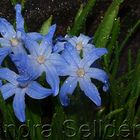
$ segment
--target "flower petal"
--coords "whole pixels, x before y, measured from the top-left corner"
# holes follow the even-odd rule
[[[17,78],[17,81],[21,83],[26,83],[32,81],[30,80],[34,80],[37,79],[40,75],[40,70],[34,62],[34,61],[29,58],[28,55],[24,54],[20,54],[16,55],[10,55],[12,60],[15,64],[17,68],[20,75],[21,76]]]
[[[94,78],[92,79],[96,79],[104,83],[107,81],[108,81],[108,77],[105,71],[102,70],[97,68],[90,68],[87,74],[89,75],[87,76]]]
[[[41,43],[39,47],[38,48],[39,55],[42,55],[46,57],[49,57],[52,52],[52,45],[48,43],[48,40],[47,42],[45,38],[44,38]]]
[[[56,70],[52,64],[47,64],[49,63],[45,64],[46,68],[46,79],[47,81],[50,85],[54,93],[54,97],[55,96],[58,94],[59,90],[59,86],[60,80],[56,71]]]
[[[74,66],[78,67],[78,65],[80,61],[80,57],[76,50],[70,43],[66,43],[65,45],[65,49],[62,54],[62,55],[64,58],[68,63],[69,64],[74,65]]]
[[[33,40],[28,36],[25,34],[23,34],[23,40],[25,44],[25,46],[29,51],[32,55],[37,56],[38,56],[39,52],[38,49],[40,46],[37,41]]]
[[[2,18],[0,18],[0,32],[3,37],[10,40],[12,38],[16,37],[16,33],[13,27],[6,19]]]
[[[24,20],[21,14],[21,12],[22,8],[20,4],[16,4],[15,8],[16,12],[16,28],[17,30],[21,30],[24,31]]]
[[[14,97],[13,104],[14,112],[16,116],[19,120],[19,121],[24,122],[25,122],[25,90],[18,88],[17,87],[16,92]]]
[[[97,106],[100,106],[101,104],[101,100],[98,90],[94,84],[92,83],[91,83],[90,79],[86,78],[80,78],[79,82],[80,84],[80,88],[84,91],[85,95],[91,99]]]
[[[0,48],[0,65],[1,65],[4,59],[10,52],[11,51],[10,48],[6,47],[2,47],[4,48]]]
[[[103,55],[107,53],[107,52],[106,48],[93,48],[91,53],[90,51],[82,60],[80,66],[85,67],[83,66],[87,67],[91,66],[93,63],[94,62],[98,59]]]
[[[89,37],[84,35],[85,34],[80,34],[80,35],[77,40],[77,43],[81,41],[83,45],[87,45],[88,43],[92,38]]]
[[[9,69],[7,68],[0,68],[0,78],[6,80],[15,85],[17,85],[17,80],[16,82],[17,77],[17,74]]]
[[[16,86],[13,85],[9,83],[6,84],[0,87],[0,90],[4,99],[5,100],[14,95],[15,93]]]
[[[34,32],[29,32],[31,33],[27,33],[27,34],[31,39],[36,41],[40,41],[43,37],[40,33]]]
[[[46,41],[48,41],[49,44],[52,44],[52,40],[55,32],[56,30],[56,24],[52,25],[49,29],[48,33],[45,37]]]
[[[50,62],[52,63],[56,66],[60,67],[61,65],[62,69],[63,67],[64,69],[67,64],[65,60],[61,55],[56,53],[52,53],[48,59],[48,60],[52,61]]]
[[[88,74],[88,76],[94,79],[96,79],[104,83],[105,84],[103,88],[104,91],[107,91],[109,87],[108,82],[108,77],[105,71],[102,70],[97,68],[90,68],[87,74]]]
[[[67,42],[60,42],[58,41],[53,47],[53,52],[57,52],[58,53],[64,50],[64,44]]]
[[[9,41],[9,40],[2,38],[0,38],[0,46],[5,47],[10,47],[11,45]]]
[[[31,98],[38,99],[42,99],[47,97],[52,94],[52,90],[50,89],[45,88],[43,87],[38,83],[34,81],[34,82],[31,83],[28,87],[27,92],[26,90],[27,95],[31,97]]]
[[[63,106],[67,106],[69,104],[69,100],[68,95],[69,93],[71,95],[74,91],[77,85],[77,81],[75,77],[68,77],[65,81],[61,88],[59,96],[60,98],[61,103]]]

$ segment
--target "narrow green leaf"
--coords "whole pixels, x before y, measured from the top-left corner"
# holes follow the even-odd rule
[[[102,22],[98,28],[95,34],[94,39],[96,47],[105,47],[107,43],[110,36],[111,31],[115,20],[116,20],[119,9],[120,4],[124,1],[121,0],[114,0],[110,6],[105,14],[105,15]]]
[[[128,54],[128,71],[129,73],[132,69],[132,54],[131,49],[129,49]]]
[[[84,5],[82,3],[79,9],[75,18],[75,19],[74,23],[76,23],[83,11]]]
[[[51,26],[52,20],[53,17],[51,15],[50,18],[44,22],[40,30],[40,33],[43,35],[47,34],[50,26]]]
[[[82,9],[78,11],[81,11],[77,14],[76,19],[70,31],[69,30],[69,34],[74,35],[78,35],[81,31],[86,22],[87,17],[90,12],[92,9],[96,1],[97,0],[88,0],[88,1],[85,7],[83,8],[85,9],[80,8]]]
[[[123,108],[118,108],[120,109],[116,109],[112,111],[104,117],[106,118],[104,119],[109,119],[113,117],[115,115],[123,111],[125,109]]]
[[[109,63],[112,54],[115,47],[116,42],[119,34],[120,28],[120,19],[119,18],[115,20],[114,23],[111,33],[110,39],[108,45],[107,46],[108,52],[109,52],[107,56],[108,57],[108,61]]]
[[[126,36],[124,40],[120,46],[120,51],[121,51],[129,39],[136,30],[138,26],[139,28],[140,22],[140,20],[138,20],[132,28],[133,29],[129,29],[129,32]]]
[[[16,5],[17,1],[18,0],[10,0],[13,6]]]

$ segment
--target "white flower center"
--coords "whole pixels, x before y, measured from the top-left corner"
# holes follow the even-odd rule
[[[43,64],[45,61],[45,57],[42,55],[37,58],[37,62],[40,64]]]
[[[78,77],[83,77],[85,74],[85,70],[83,68],[79,68],[76,73],[77,73]]]
[[[13,37],[10,41],[12,45],[12,46],[16,47],[19,43],[18,39],[14,38]]]
[[[82,42],[78,42],[80,43],[77,43],[76,48],[78,51],[82,50],[83,46]]]

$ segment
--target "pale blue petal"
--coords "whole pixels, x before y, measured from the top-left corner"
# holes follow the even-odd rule
[[[18,119],[19,121],[24,122],[25,122],[25,90],[17,88],[14,98],[13,103],[13,107],[15,115]]]
[[[89,77],[94,78],[92,79],[96,79],[104,83],[108,80],[108,77],[105,71],[102,70],[97,68],[91,68],[87,71],[89,72],[87,73]]]
[[[62,105],[65,106],[69,105],[69,100],[68,95],[72,95],[72,94],[74,91],[77,85],[77,79],[74,77],[68,77],[64,83],[61,88],[60,93],[59,95],[60,99]]]
[[[67,42],[58,42],[54,45],[53,50],[53,52],[57,52],[58,53],[63,51],[64,49],[64,44]]]
[[[15,93],[16,86],[15,86],[10,83],[8,83],[0,87],[0,90],[4,99],[5,100],[14,95]]]
[[[77,77],[76,70],[77,72],[77,68],[76,68],[71,65],[65,65],[65,67],[60,68],[62,67],[60,67],[56,69],[58,74],[60,75],[58,76],[73,76]]]
[[[83,35],[85,34],[80,34],[80,35],[77,40],[77,44],[78,42],[82,42],[83,45],[87,45],[91,39],[90,37]]]
[[[17,74],[9,69],[7,68],[0,68],[0,79],[2,79],[6,80],[15,85],[17,85],[17,80],[16,82],[17,76]]]
[[[0,88],[2,85],[2,80],[0,80]]]
[[[39,33],[35,32],[30,32],[32,33],[27,33],[28,36],[33,40],[38,41],[42,40],[43,36]]]
[[[80,58],[79,54],[78,54],[76,49],[69,43],[66,43],[65,45],[65,49],[62,54],[62,55],[68,64],[75,65],[73,66],[78,67],[81,59]]]
[[[65,60],[60,54],[56,53],[52,53],[48,59],[49,60],[50,60],[52,64],[53,64],[59,68],[60,67],[65,68],[65,67],[67,64]]]
[[[58,94],[59,90],[59,84],[60,82],[56,69],[54,68],[55,67],[50,64],[46,64],[45,67],[46,65],[46,79],[47,81],[50,85],[53,91],[54,96],[56,96]]]
[[[48,40],[47,42],[45,38],[44,38],[41,43],[39,47],[38,48],[39,55],[42,55],[48,58],[52,52],[52,45],[48,43]]]
[[[0,65],[1,65],[5,57],[11,52],[10,48],[6,47],[2,47],[4,48],[0,48]]]
[[[91,44],[88,44],[84,46],[83,49],[83,57],[85,57],[90,53],[92,52],[95,47],[95,46]]]
[[[48,33],[45,37],[46,41],[48,41],[49,44],[52,44],[52,40],[55,32],[56,30],[56,24],[52,25],[49,29]]]
[[[104,83],[106,85],[103,86],[103,90],[106,91],[108,90],[108,77],[105,71],[102,70],[97,68],[90,68],[87,74],[88,76],[94,79],[96,79]]]
[[[37,99],[42,99],[47,97],[53,93],[51,89],[48,89],[43,87],[38,83],[34,81],[35,82],[31,82],[31,85],[30,83],[27,89],[26,94],[32,98]]]
[[[10,40],[11,38],[16,37],[16,33],[13,27],[6,19],[2,18],[0,18],[0,32],[3,37]]]
[[[86,78],[80,78],[80,80],[79,81],[81,90],[84,91],[85,95],[89,98],[98,106],[102,105],[101,104],[101,100],[98,90],[94,84],[92,83],[91,83],[90,79]]]
[[[77,43],[77,39],[79,39],[75,36],[73,37],[66,37],[67,41],[72,45],[75,47],[76,47]]]
[[[9,40],[2,38],[0,38],[0,46],[5,47],[11,47],[11,45],[9,41]]]
[[[24,20],[21,14],[21,12],[22,8],[20,4],[16,4],[15,8],[16,12],[16,29],[19,30],[19,29],[23,31],[24,31]]]
[[[40,46],[37,41],[32,40],[32,39],[24,34],[23,37],[24,35],[23,40],[25,44],[25,46],[29,51],[30,53],[36,57],[38,56],[39,52],[38,48],[40,47]]]
[[[103,55],[107,53],[107,50],[104,48],[93,48],[92,52],[89,52],[82,60],[80,66],[84,67],[88,67],[92,65],[93,63],[94,62],[98,59]]]
[[[15,55],[10,55],[12,60],[15,64],[19,72],[20,76],[21,77],[17,78],[17,81],[21,83],[25,83],[30,81],[33,80],[37,79],[40,75],[40,71],[39,67],[37,67],[36,63],[27,56],[29,55],[23,54],[19,54]]]

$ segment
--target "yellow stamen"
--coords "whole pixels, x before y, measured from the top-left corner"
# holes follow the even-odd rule
[[[15,47],[16,46],[20,43],[19,42],[16,38],[12,38],[10,41],[13,47],[14,46]]]
[[[85,74],[85,70],[81,68],[77,70],[77,73],[78,77],[83,77]]]
[[[42,55],[37,58],[37,62],[40,64],[43,64],[45,61],[45,57]]]
[[[82,50],[83,46],[82,42],[78,42],[80,43],[77,43],[76,48],[78,51]]]

